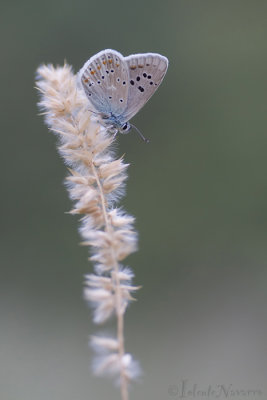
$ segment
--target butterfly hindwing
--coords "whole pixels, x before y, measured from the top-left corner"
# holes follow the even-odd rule
[[[127,106],[123,114],[123,119],[125,122],[130,120],[144,105],[155,92],[161,83],[166,73],[168,66],[168,59],[161,55],[153,53],[147,53],[143,54],[138,54],[125,57],[124,60],[127,63],[129,72],[129,86]]]
[[[80,80],[83,87],[88,98],[98,113],[120,115],[122,115],[127,106],[128,92],[129,84],[128,86],[129,76],[128,67],[123,57],[119,52],[112,50],[105,50],[98,53],[87,61],[79,73]]]

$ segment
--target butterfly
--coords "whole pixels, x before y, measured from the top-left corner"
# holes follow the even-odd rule
[[[125,57],[117,51],[111,49],[107,49],[98,53],[89,59],[83,66],[78,74],[78,79],[84,90],[86,95],[93,106],[97,114],[99,114],[107,127],[116,134],[118,132],[127,133],[133,126],[145,141],[147,141],[134,125],[130,124],[129,121],[144,105],[155,92],[161,83],[166,73],[168,66],[168,59],[160,54],[153,53],[135,54]]]

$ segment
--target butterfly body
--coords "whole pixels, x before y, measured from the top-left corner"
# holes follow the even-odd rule
[[[98,53],[87,61],[79,72],[78,78],[86,94],[96,113],[100,115],[106,126],[123,133],[129,132],[131,125],[128,121],[138,112],[154,93],[164,78],[168,65],[168,59],[160,54],[152,53],[136,54],[125,57],[115,50],[108,49]]]

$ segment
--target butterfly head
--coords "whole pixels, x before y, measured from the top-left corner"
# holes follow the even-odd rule
[[[110,129],[110,125],[112,130],[119,132],[123,134],[127,133],[131,130],[132,126],[129,122],[125,122],[121,121],[121,119],[115,115],[111,113],[110,114],[98,113],[100,114],[103,121],[106,126],[109,126],[109,131]]]

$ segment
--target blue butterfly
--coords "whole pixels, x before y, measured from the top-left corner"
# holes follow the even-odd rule
[[[168,66],[168,59],[162,55],[153,53],[136,54],[125,57],[115,50],[108,49],[100,52],[95,55],[88,60],[79,72],[78,76],[87,97],[97,113],[101,116],[107,127],[115,132],[127,133],[132,127],[137,128],[128,122],[144,105],[155,92],[161,83],[166,73]],[[143,139],[147,141],[139,131],[137,130]]]

